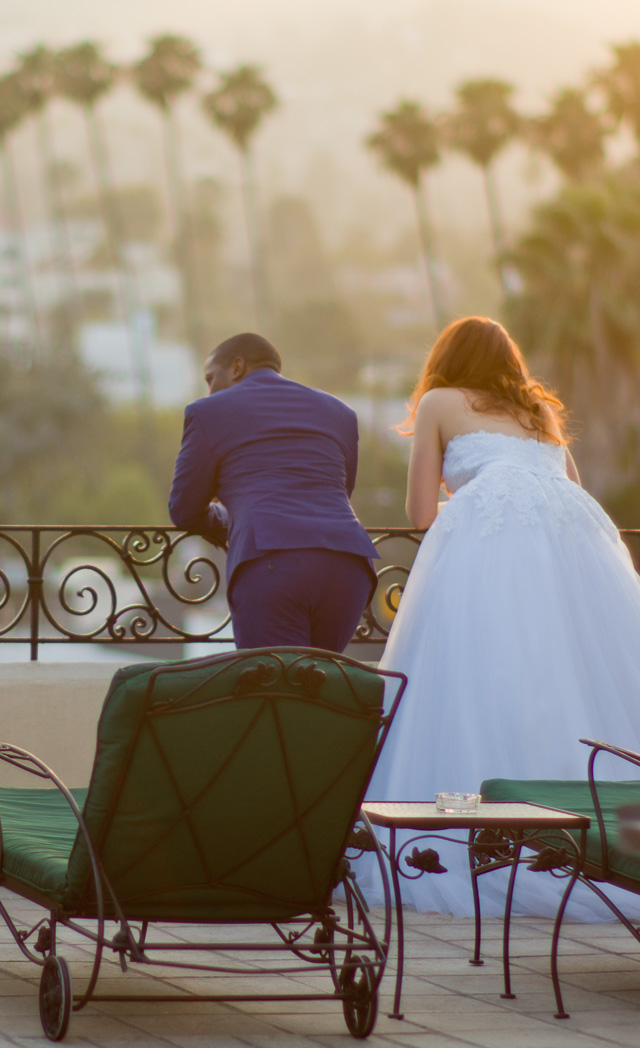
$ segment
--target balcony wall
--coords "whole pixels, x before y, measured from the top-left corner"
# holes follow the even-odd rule
[[[71,787],[89,783],[99,712],[112,675],[119,666],[140,660],[187,659],[233,648],[224,593],[224,554],[196,538],[169,528],[23,528],[0,528],[0,660],[0,741],[23,747],[41,757]],[[357,631],[347,654],[370,662],[379,658],[421,535],[411,529],[368,529],[380,552],[378,590]],[[40,782],[0,762],[0,785],[38,786]],[[622,532],[638,568],[640,561],[640,530]]]
[[[89,781],[95,744],[97,724],[103,700],[116,667],[109,663],[68,662],[64,663],[24,662],[3,664],[0,674],[0,742],[7,742],[28,750],[42,759],[70,786],[85,786]],[[0,786],[41,786],[38,780],[0,761]]]

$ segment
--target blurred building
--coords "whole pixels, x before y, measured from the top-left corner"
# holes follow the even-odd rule
[[[162,340],[158,337],[151,312],[144,311],[135,315],[129,325],[115,322],[96,322],[83,325],[79,334],[79,351],[81,359],[87,368],[98,375],[101,387],[106,395],[117,403],[145,399],[156,407],[167,407],[183,405],[206,391],[192,353],[186,345]]]

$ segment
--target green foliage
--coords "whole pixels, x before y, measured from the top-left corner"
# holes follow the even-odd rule
[[[270,85],[263,79],[260,67],[249,65],[241,65],[230,72],[222,75],[220,86],[203,97],[202,106],[205,113],[217,126],[229,136],[238,149],[246,153],[251,138],[266,114],[274,109],[279,102]]]
[[[497,79],[470,80],[458,85],[452,113],[433,115],[417,101],[402,100],[382,115],[365,145],[412,190],[418,220],[408,252],[361,238],[344,249],[345,280],[333,270],[310,209],[303,198],[281,197],[273,202],[264,243],[249,163],[252,136],[279,101],[258,66],[242,65],[219,78],[217,88],[199,100],[211,121],[227,134],[240,153],[253,262],[254,315],[250,310],[242,273],[224,263],[221,217],[226,203],[213,179],[203,179],[186,193],[172,115],[174,101],[193,87],[202,65],[199,49],[186,38],[164,34],[151,40],[146,55],[129,70],[140,93],[164,112],[173,217],[167,253],[181,272],[185,319],[171,302],[157,310],[171,335],[188,338],[199,357],[228,333],[269,319],[290,376],[338,393],[357,388],[364,363],[395,363],[414,379],[432,331],[414,291],[404,294],[399,270],[424,252],[434,325],[447,319],[423,190],[428,170],[440,162],[443,145],[463,152],[484,169],[497,259],[503,275],[508,263],[521,288],[505,297],[504,315],[537,368],[557,385],[579,421],[587,482],[625,522],[637,523],[640,433],[640,308],[637,290],[640,283],[640,166],[613,169],[605,151],[607,133],[622,125],[640,139],[640,42],[612,46],[610,63],[587,84],[558,91],[541,117],[525,122],[512,106],[514,87]],[[131,522],[133,516],[166,520],[166,497],[180,437],[180,412],[161,414],[106,406],[91,379],[69,358],[80,318],[105,316],[116,304],[101,290],[47,308],[37,320],[53,361],[22,370],[0,363],[0,437],[3,441],[0,506],[6,519],[79,523]],[[63,186],[64,160],[54,164],[45,121],[41,125],[44,173],[49,191],[52,228],[62,229],[68,215],[102,217],[107,238],[90,261],[91,267],[121,265],[126,241],[162,242],[163,206],[155,186],[113,186],[96,104],[118,82],[118,72],[94,42],[83,41],[57,52],[40,45],[19,57],[10,73],[0,77],[0,142],[6,135],[5,170],[9,227],[20,230],[18,192],[10,190],[11,132],[31,113],[43,112],[51,98],[61,94],[85,107],[99,194],[81,199],[76,186]],[[570,185],[534,211],[528,229],[505,254],[492,171],[497,154],[524,128],[529,145],[546,153]],[[491,313],[499,291],[484,245],[459,232],[439,229],[456,313]],[[404,458],[382,439],[364,435],[358,496],[366,522],[391,519],[403,523]],[[120,293],[126,309],[136,308],[134,283]],[[606,463],[608,481],[593,480],[596,461]],[[23,268],[21,294],[28,301],[28,270]],[[60,247],[58,265],[68,267]],[[382,226],[370,222],[375,238]]]
[[[106,525],[169,524],[167,501],[182,430],[182,411],[157,412],[146,417],[135,407],[108,408],[97,396],[91,380],[76,366],[42,366],[27,372],[16,371],[4,363],[0,371],[0,437],[6,450],[0,473],[0,512],[5,523],[73,525]],[[407,457],[404,448],[389,442],[386,437],[363,430],[360,441],[360,465],[353,507],[366,524],[405,526],[404,507]],[[293,356],[285,356],[286,373],[292,375],[298,365]],[[339,377],[332,383],[335,391],[345,388]],[[318,384],[331,389],[331,381]]]
[[[181,412],[142,414],[138,408],[110,409],[99,396],[94,381],[75,361],[42,363],[24,371],[1,361],[0,366],[0,440],[4,449],[0,465],[0,516],[5,523],[93,524],[168,523],[167,499],[181,434]]]
[[[349,307],[340,299],[330,298],[309,301],[285,310],[281,314],[277,344],[282,354],[286,373],[292,378],[336,393],[357,387],[357,377],[361,362],[361,339]]]
[[[531,145],[547,155],[567,179],[579,181],[598,173],[601,169],[604,161],[604,145],[605,127],[602,115],[588,107],[585,91],[578,89],[566,89],[557,93],[552,100],[551,110],[545,115],[527,122],[526,136]]]
[[[92,42],[86,41],[64,49],[54,56],[54,74],[56,87],[59,93],[84,106],[91,107],[112,88],[116,77],[116,67],[102,56],[99,45]]]
[[[74,461],[74,445],[80,442],[102,410],[102,406],[94,384],[74,361],[36,364],[26,371],[11,366],[2,360],[0,376],[0,441],[4,450],[0,464],[0,506],[2,519],[18,523],[43,519],[41,511],[68,471],[67,466]]]
[[[146,465],[142,461],[132,462],[124,462],[112,465],[99,492],[95,495],[92,506],[92,515],[95,521],[104,524],[127,524],[141,522],[157,523],[166,521],[167,515],[166,505],[168,496],[168,491],[162,496],[155,481]]]
[[[175,461],[179,450],[182,431],[182,411],[178,409],[169,411],[141,412],[138,407],[129,406],[114,409],[104,414],[92,436],[92,447],[83,452],[83,468],[87,481],[87,499],[82,522],[95,524],[106,523],[134,524],[145,520],[149,523],[170,524],[167,505]],[[98,462],[98,473],[91,465]]]
[[[603,504],[606,510],[619,528],[637,529],[640,518],[640,484],[637,478],[632,483],[626,484],[604,497]]]
[[[219,182],[213,178],[199,179],[191,188],[190,205],[183,215],[183,239],[188,248],[184,253],[183,276],[187,298],[192,304],[193,315],[191,329],[194,340],[197,360],[202,361],[210,350],[225,337],[229,329],[230,302],[225,285],[225,268],[222,253],[223,236],[220,215],[224,205],[222,191]],[[180,243],[174,243],[174,254],[177,260],[180,253]]]
[[[603,368],[605,372],[613,364],[619,364],[632,372],[639,364],[640,303],[637,294],[640,266],[637,245],[640,234],[640,185],[635,165],[590,183],[562,188],[556,199],[537,208],[529,231],[518,241],[508,258],[522,279],[522,291],[507,302],[507,315],[526,345],[532,346],[549,358],[566,386],[572,384],[577,369],[587,367],[594,376]]]
[[[636,375],[640,366],[640,302],[637,291],[640,281],[640,258],[637,247],[640,230],[640,182],[636,163],[592,182],[564,187],[555,199],[535,210],[530,230],[519,240],[509,258],[522,282],[521,290],[506,302],[506,320],[526,352],[558,389],[580,427],[579,463],[588,487],[602,498],[631,483],[640,483],[638,456],[626,452],[640,425]]]
[[[514,87],[502,81],[487,79],[465,82],[456,89],[458,108],[445,119],[445,133],[447,142],[455,149],[466,154],[478,165],[486,168],[495,157],[514,137],[519,129],[520,120],[511,103]]]
[[[511,105],[512,86],[502,81],[486,79],[465,82],[456,89],[458,108],[443,119],[443,135],[452,148],[467,155],[483,171],[495,256],[501,256],[503,249],[502,223],[493,169],[493,163],[498,154],[514,139],[520,127],[520,118]],[[504,287],[508,285],[500,264],[498,270]]]
[[[293,195],[276,198],[269,214],[270,241],[277,247],[270,256],[269,277],[270,296],[276,320],[274,338],[283,355],[286,373],[295,379],[339,393],[357,387],[357,375],[362,362],[363,339],[353,306],[337,295],[332,277],[332,270],[311,207],[302,199]]]
[[[438,164],[440,160],[440,135],[436,123],[427,116],[423,108],[419,103],[405,100],[400,102],[395,109],[384,113],[380,116],[379,129],[366,138],[366,145],[377,153],[385,166],[415,189],[419,185],[421,174],[428,168]]]
[[[434,320],[439,327],[446,321],[446,311],[439,283],[431,223],[425,195],[424,174],[427,170],[440,162],[441,132],[436,122],[428,118],[422,107],[415,102],[403,101],[394,110],[381,114],[378,131],[366,138],[366,145],[380,156],[384,165],[403,180],[412,189]]]
[[[10,131],[19,124],[27,112],[28,100],[24,91],[21,79],[18,73],[12,72],[0,77],[0,141]]]
[[[242,65],[222,76],[220,86],[201,99],[203,109],[212,122],[227,135],[238,149],[242,167],[243,187],[243,203],[251,256],[251,287],[253,302],[253,322],[251,326],[262,327],[267,321],[266,271],[263,256],[263,248],[251,160],[250,143],[265,115],[278,105],[276,95],[262,76],[260,68],[255,66]]]
[[[55,53],[43,45],[38,45],[30,51],[21,55],[19,67],[17,71],[20,84],[20,89],[26,101],[26,106],[29,112],[34,113],[41,111],[55,92],[56,88],[55,73]]]
[[[270,208],[268,219],[268,241],[273,247],[269,257],[268,275],[271,300],[276,309],[285,305],[329,297],[335,293],[330,265],[312,209],[305,198],[289,195],[276,198]]]
[[[142,95],[165,112],[169,110],[176,98],[190,88],[202,64],[199,51],[190,41],[183,37],[172,35],[163,35],[151,39],[149,53],[134,66],[132,71],[135,84]]]
[[[356,486],[351,501],[357,516],[367,526],[407,527],[409,523],[405,512],[406,484],[409,442],[406,448],[380,434],[361,429],[359,447],[359,466]]]
[[[623,45],[612,45],[614,61],[608,68],[596,74],[593,79],[593,84],[603,92],[605,98],[607,115],[616,124],[624,123],[630,126],[637,140],[640,141],[640,43],[634,41]]]

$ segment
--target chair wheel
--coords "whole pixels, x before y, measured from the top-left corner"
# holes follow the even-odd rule
[[[341,980],[342,989],[348,996],[343,999],[343,1008],[345,1020],[348,1030],[354,1038],[362,1039],[367,1037],[372,1031],[376,1021],[378,1006],[378,997],[374,974],[371,967],[365,964],[361,957],[354,955],[348,968],[344,968],[341,974]]]
[[[39,996],[39,1004],[42,1027],[47,1038],[53,1041],[60,1040],[66,1032],[71,1014],[72,1002],[71,980],[68,964],[63,957],[49,955],[44,964],[40,981]]]

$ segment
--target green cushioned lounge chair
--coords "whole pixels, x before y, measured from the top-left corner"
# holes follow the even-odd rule
[[[633,924],[607,894],[604,887],[612,885],[640,895],[640,780],[603,781],[595,778],[595,764],[599,753],[609,753],[640,769],[640,754],[599,741],[580,739],[584,744],[591,747],[585,780],[522,780],[490,779],[483,782],[480,788],[482,800],[492,802],[527,802],[588,816],[592,821],[586,833],[586,848],[576,879],[583,883],[600,898],[640,943],[640,929]],[[563,869],[563,853],[557,836],[540,834],[535,847],[549,851],[548,868]],[[552,966],[557,965],[557,947],[560,928],[574,880],[570,881],[560,904],[553,947]],[[564,1011],[558,988],[556,994],[559,999],[559,1012]],[[579,838],[575,837],[576,848],[580,846]]]
[[[115,673],[100,716],[96,754],[88,790],[70,790],[36,757],[10,744],[0,744],[0,759],[43,778],[47,789],[0,788],[0,884],[49,911],[29,932],[19,931],[4,905],[0,911],[23,953],[41,966],[40,1011],[45,1033],[54,1041],[64,1036],[71,1010],[104,997],[95,993],[104,948],[114,951],[125,964],[167,965],[174,945],[152,941],[148,925],[158,922],[205,924],[263,924],[274,928],[261,971],[277,977],[308,967],[328,972],[328,991],[302,994],[303,1000],[327,996],[341,1000],[348,1028],[355,1037],[366,1037],[375,1023],[378,986],[385,966],[390,932],[390,907],[387,903],[383,935],[377,936],[344,852],[375,764],[406,682],[403,674],[379,672],[346,657],[310,649],[277,648],[238,652],[180,663],[128,667]],[[58,952],[56,930],[61,925],[95,942],[95,959],[87,987],[73,996],[68,965]],[[193,968],[230,973],[228,957],[214,965],[216,947],[228,955],[235,944],[194,942],[183,950],[203,950]],[[341,882],[347,915],[338,916],[332,902],[332,891]],[[277,984],[273,994],[241,994],[242,999],[286,998]],[[256,966],[238,965],[233,972],[256,974]],[[378,846],[378,861],[388,897],[384,864]],[[246,933],[235,948],[247,950]],[[206,1000],[234,999],[210,993]]]

